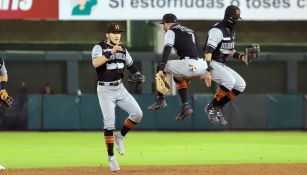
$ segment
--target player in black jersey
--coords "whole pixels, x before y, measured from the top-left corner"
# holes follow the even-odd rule
[[[212,123],[225,125],[228,123],[223,116],[221,110],[226,103],[234,99],[241,93],[245,90],[246,84],[243,78],[236,72],[225,64],[226,60],[229,56],[239,59],[239,55],[234,48],[235,40],[235,33],[234,29],[237,22],[241,19],[240,14],[240,9],[235,6],[231,5],[226,8],[223,20],[214,25],[208,33],[208,36],[205,48],[204,47],[205,54],[204,56],[211,70],[213,80],[220,84],[216,91],[214,98],[211,103],[207,105],[204,109]]]
[[[176,120],[182,120],[187,117],[192,115],[193,111],[191,107],[188,103],[188,94],[187,90],[190,79],[204,79],[206,71],[207,66],[206,62],[202,59],[202,49],[200,46],[199,40],[197,36],[193,30],[177,23],[177,17],[173,14],[169,13],[164,15],[161,23],[163,25],[165,32],[165,38],[164,47],[162,55],[162,59],[160,65],[158,69],[158,73],[162,76],[166,76],[167,73],[173,75],[173,78],[176,83],[176,87],[179,93],[181,100],[181,112],[177,115]],[[163,108],[167,106],[164,95],[159,92],[155,103],[149,106],[148,109],[155,110]],[[169,56],[173,47],[176,51],[178,56],[178,60],[168,60]]]
[[[97,93],[101,110],[103,115],[104,130],[105,142],[107,146],[108,157],[108,161],[111,171],[115,172],[120,170],[115,156],[113,151],[114,143],[115,142],[118,152],[122,155],[124,154],[124,147],[123,143],[125,135],[139,123],[140,123],[143,113],[137,102],[131,94],[127,91],[122,82],[123,75],[125,66],[129,70],[131,74],[141,74],[134,65],[132,58],[126,48],[121,43],[121,34],[123,31],[119,24],[113,23],[107,26],[106,33],[107,40],[99,43],[95,45],[92,51],[92,63],[97,73]],[[120,132],[112,133],[115,129],[115,107],[118,106],[129,114],[127,118],[124,122],[124,126]]]

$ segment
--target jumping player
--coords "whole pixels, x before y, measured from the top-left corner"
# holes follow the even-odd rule
[[[225,105],[228,102],[234,99],[241,93],[245,90],[246,84],[243,78],[235,71],[225,64],[227,56],[231,56],[235,58],[240,59],[240,53],[234,49],[235,39],[235,34],[234,29],[237,22],[241,19],[240,14],[240,10],[237,6],[230,5],[225,9],[224,19],[213,26],[208,33],[208,36],[205,48],[204,49],[205,53],[204,56],[211,70],[213,80],[220,84],[216,91],[214,98],[211,103],[207,105],[204,109],[208,116],[210,121],[215,124],[221,124],[226,126],[227,122],[223,116],[221,110]]]
[[[164,47],[162,55],[162,59],[160,65],[158,69],[158,73],[164,76],[167,74],[173,75],[174,80],[181,99],[181,112],[177,115],[176,120],[182,120],[189,116],[193,115],[193,111],[191,107],[188,103],[188,94],[187,90],[190,79],[205,79],[205,77],[210,76],[210,74],[206,74],[207,64],[202,57],[202,49],[200,46],[199,40],[197,36],[194,31],[182,25],[178,24],[177,17],[173,14],[169,13],[164,15],[161,23],[165,31],[165,38]],[[148,109],[155,110],[163,108],[167,106],[164,95],[159,92],[155,103],[149,106]],[[179,58],[178,60],[168,60],[169,56],[173,47],[176,51]]]

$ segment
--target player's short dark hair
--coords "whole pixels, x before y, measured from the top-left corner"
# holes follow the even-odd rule
[[[177,23],[177,18],[174,14],[170,13],[168,13],[164,15],[161,22],[160,23],[160,24],[169,23]]]

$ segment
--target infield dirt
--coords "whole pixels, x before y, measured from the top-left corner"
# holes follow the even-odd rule
[[[113,175],[117,174],[128,175],[307,175],[307,164],[243,164],[241,165],[197,165],[189,166],[185,165],[177,166],[122,166],[120,172],[116,173],[110,172],[108,167],[89,167],[67,168],[40,169],[20,169],[0,171],[0,175]]]

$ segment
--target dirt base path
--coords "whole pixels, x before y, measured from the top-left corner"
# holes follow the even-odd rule
[[[245,165],[214,165],[180,166],[125,166],[121,167],[121,171],[117,173],[113,173],[109,171],[108,167],[91,167],[69,168],[45,169],[26,169],[10,170],[0,171],[0,175],[116,175],[114,174],[123,175],[307,175],[307,164],[264,164],[262,165],[249,164]]]

